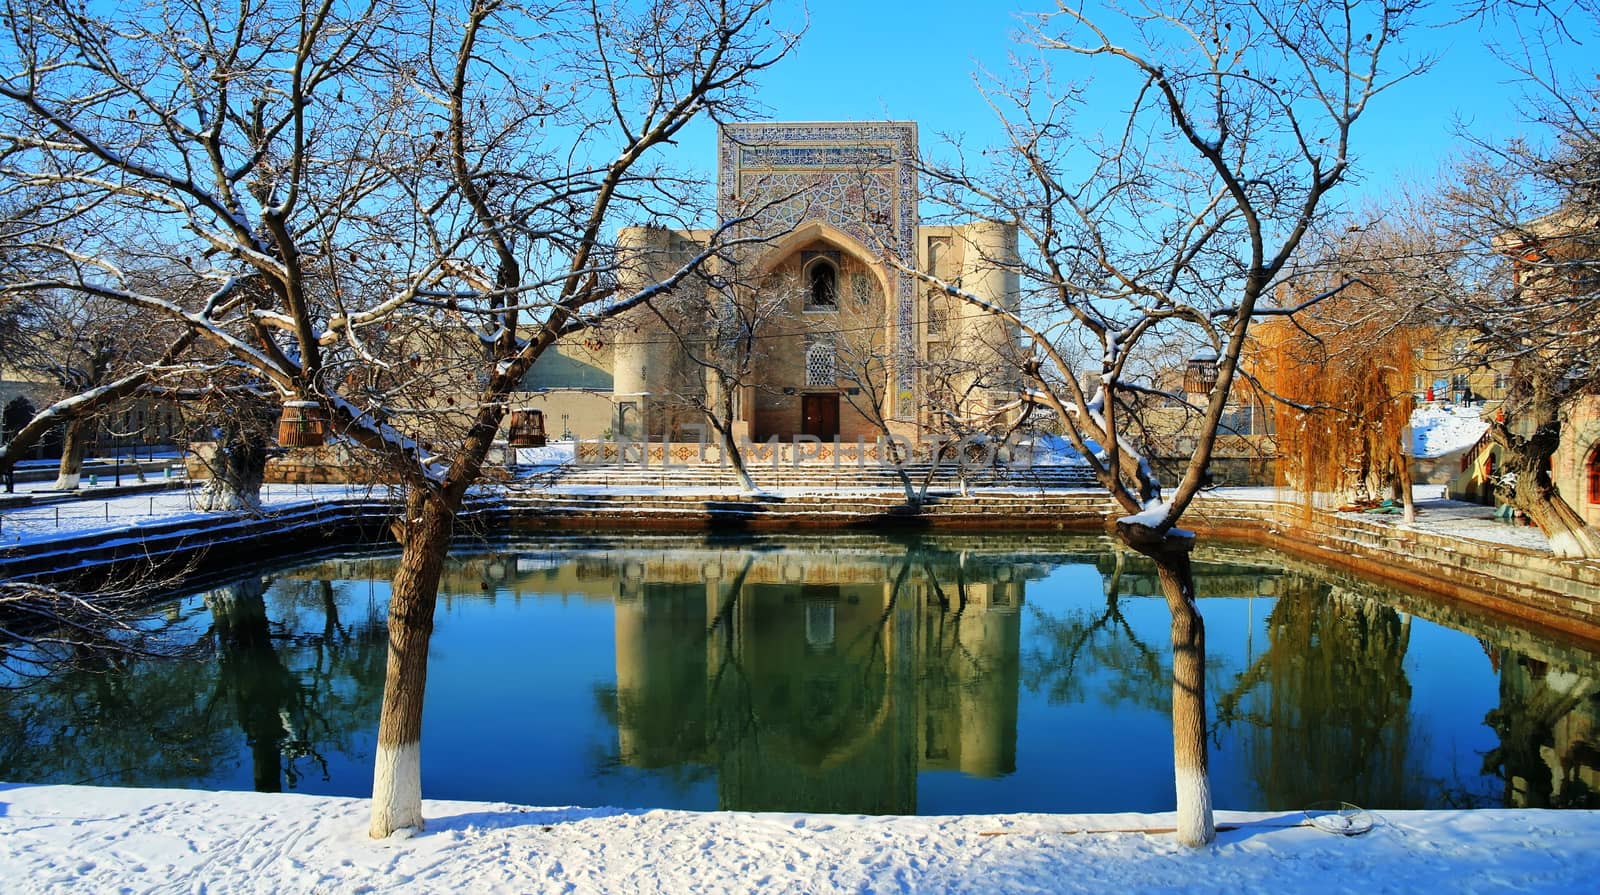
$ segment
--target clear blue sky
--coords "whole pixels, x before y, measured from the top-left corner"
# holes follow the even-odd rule
[[[934,149],[940,132],[964,133],[968,147],[997,141],[996,121],[974,87],[973,72],[980,67],[1003,74],[1011,53],[1037,53],[1014,39],[1021,26],[1016,12],[1054,5],[1013,0],[922,0],[916,3],[862,0],[810,0],[809,29],[794,54],[764,76],[761,97],[773,120],[863,120],[888,118],[918,121],[924,150]],[[1521,88],[1511,83],[1514,72],[1494,57],[1485,43],[1492,38],[1512,41],[1518,28],[1537,30],[1545,24],[1526,12],[1493,20],[1446,24],[1455,7],[1444,7],[1435,26],[1415,29],[1403,39],[1407,52],[1438,57],[1430,71],[1380,97],[1354,135],[1359,179],[1344,199],[1382,193],[1396,182],[1432,180],[1460,141],[1455,131],[1458,118],[1480,135],[1502,138],[1525,130],[1516,115]],[[1560,48],[1556,67],[1587,82],[1594,76],[1595,63],[1585,61],[1600,48],[1600,27],[1588,21],[1576,29],[1587,44]],[[709,127],[687,134],[678,161],[711,170],[715,151]],[[1092,89],[1091,100],[1124,108],[1131,97],[1126,88],[1103,80]],[[1060,78],[1074,77],[1076,60],[1060,52],[1047,55]],[[703,152],[704,163],[691,159]]]

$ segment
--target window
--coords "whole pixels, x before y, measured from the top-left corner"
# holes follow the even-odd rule
[[[865,272],[857,272],[852,274],[851,279],[853,296],[857,306],[865,306],[869,304],[872,298],[872,287],[870,277]]]
[[[1252,434],[1253,412],[1253,406],[1246,404],[1227,408],[1219,422],[1219,433],[1226,434],[1247,435]]]
[[[824,308],[831,309],[837,307],[837,292],[838,272],[832,262],[823,258],[818,258],[811,261],[805,270],[806,293],[806,306],[810,308]]]
[[[945,329],[945,311],[941,294],[936,290],[930,290],[927,294],[926,328],[930,335],[943,333]]]
[[[827,650],[833,647],[835,639],[835,608],[832,604],[820,603],[806,603],[805,608],[805,635],[808,647],[814,650]]]
[[[928,272],[935,276],[944,277],[948,272],[944,270],[949,247],[949,237],[929,237],[927,247]]]
[[[811,387],[834,387],[837,379],[834,345],[828,341],[818,341],[809,346],[806,353],[806,386]]]

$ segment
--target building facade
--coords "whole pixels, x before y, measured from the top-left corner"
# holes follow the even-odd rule
[[[518,402],[545,413],[547,430],[556,436],[697,441],[710,413],[719,413],[739,438],[791,440],[797,436],[871,442],[889,433],[913,438],[943,428],[952,413],[976,420],[1001,412],[1016,399],[1015,334],[997,318],[925,284],[910,271],[921,271],[996,305],[1015,307],[1017,288],[1015,231],[988,221],[929,227],[920,220],[916,124],[908,122],[731,124],[719,137],[718,214],[725,232],[636,227],[621,232],[617,264],[620,295],[668,278],[713,241],[729,246],[670,294],[560,344],[530,370]]]

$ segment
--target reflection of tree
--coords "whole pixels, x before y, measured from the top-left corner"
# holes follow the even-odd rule
[[[268,581],[255,576],[206,593],[203,598],[213,617],[213,629],[219,652],[219,694],[231,695],[237,718],[251,752],[255,790],[270,793],[282,790],[282,751],[288,735],[285,724],[295,724],[291,716],[279,714],[294,701],[291,696],[296,684],[273,648],[264,599]],[[312,753],[313,760],[321,764],[321,758]]]
[[[1105,583],[1105,605],[1097,609],[1075,609],[1056,617],[1034,606],[1031,614],[1045,648],[1032,648],[1024,652],[1022,683],[1034,692],[1044,691],[1051,704],[1082,702],[1086,697],[1086,685],[1098,668],[1113,672],[1108,679],[1095,681],[1100,697],[1108,703],[1127,703],[1164,712],[1171,711],[1171,674],[1160,654],[1137,635],[1123,613],[1120,601],[1126,553],[1115,551],[1115,565]],[[1088,667],[1079,668],[1087,656]]]
[[[364,623],[351,626],[340,623],[338,595],[331,579],[285,580],[276,601],[286,622],[275,627],[268,620],[266,579],[252,577],[206,593],[203,597],[212,614],[219,673],[215,698],[229,698],[251,754],[254,787],[259,791],[279,791],[286,785],[294,789],[306,771],[301,762],[309,763],[324,781],[328,778],[327,754],[331,751],[349,752],[355,735],[371,723],[377,711],[385,652],[384,631],[375,607],[369,605]],[[293,615],[302,606],[321,612],[320,625]]]
[[[1301,807],[1321,800],[1342,799],[1370,807],[1395,808],[1420,807],[1427,804],[1410,737],[1410,684],[1404,668],[1411,620],[1374,601],[1345,592],[1330,592],[1326,585],[1305,575],[1282,577],[1282,591],[1268,619],[1268,647],[1221,698],[1217,713],[1219,727],[1243,726],[1246,758],[1266,806]]]
[[[182,785],[211,774],[233,756],[233,748],[223,726],[214,722],[201,695],[214,670],[204,663],[102,656],[77,664],[63,673],[41,678],[18,690],[0,690],[0,724],[7,732],[0,740],[0,779],[35,782],[93,783],[107,785]]]
[[[1592,677],[1550,669],[1545,662],[1519,655],[1505,649],[1501,663],[1500,706],[1488,713],[1485,721],[1499,737],[1500,745],[1485,755],[1483,769],[1504,781],[1506,805],[1536,808],[1600,808],[1600,794],[1595,787],[1600,775],[1600,692]]]
[[[354,625],[339,620],[341,596],[330,580],[285,580],[273,589],[275,614],[291,621],[269,621],[266,589],[257,577],[208,591],[200,600],[161,606],[170,652],[187,658],[88,655],[67,669],[17,690],[0,690],[0,723],[8,732],[0,741],[0,779],[54,782],[188,786],[218,782],[241,755],[238,730],[243,732],[255,787],[270,790],[296,786],[304,771],[302,758],[326,772],[321,758],[334,752],[350,753],[357,737],[370,732],[381,694],[385,644],[381,608],[369,605],[366,617]],[[319,613],[319,618],[299,618],[288,604]],[[202,603],[211,610],[209,629],[194,608]]]

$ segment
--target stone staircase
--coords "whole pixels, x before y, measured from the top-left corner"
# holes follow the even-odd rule
[[[830,525],[893,517],[960,516],[979,522],[988,517],[1055,519],[1063,515],[1098,517],[1106,497],[1085,466],[1041,466],[1025,470],[975,471],[968,476],[969,493],[961,496],[959,473],[952,467],[936,471],[926,504],[916,512],[907,507],[900,479],[892,468],[878,465],[833,467],[827,464],[753,468],[751,472],[762,494],[740,495],[734,471],[712,465],[668,468],[632,466],[568,466],[532,476],[519,476],[504,486],[509,515],[531,522],[626,516],[634,524],[694,518],[707,522],[780,519],[793,524]],[[928,467],[924,464],[906,469],[919,490]]]
[[[649,488],[700,489],[717,492],[738,490],[738,480],[732,468],[709,465],[667,467],[632,465],[568,465],[550,471],[517,478],[508,486],[517,494],[554,489],[567,492]],[[754,464],[748,468],[759,489],[838,491],[903,491],[901,478],[892,467],[880,464],[856,465],[805,464],[789,465]],[[1035,492],[1097,490],[1100,486],[1086,466],[1042,465],[1024,469],[984,468],[969,471],[965,476],[967,487]],[[935,493],[960,490],[962,475],[954,464],[941,464],[929,488]],[[915,487],[920,489],[928,471],[928,463],[907,465],[906,471]]]

